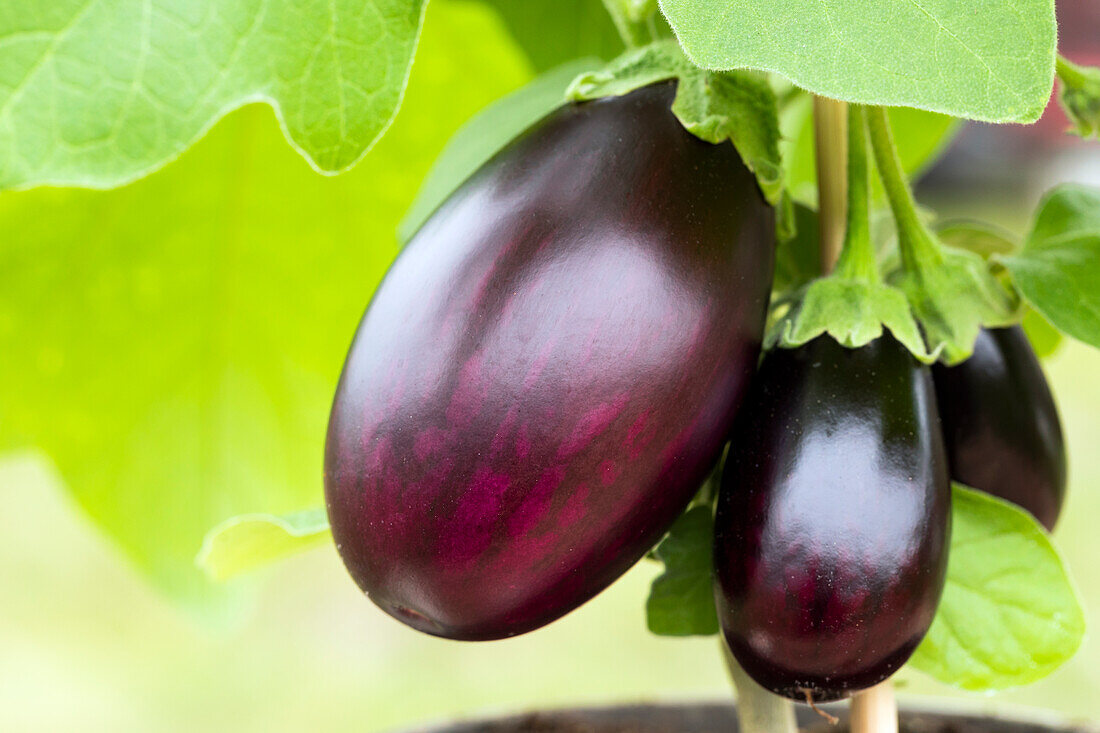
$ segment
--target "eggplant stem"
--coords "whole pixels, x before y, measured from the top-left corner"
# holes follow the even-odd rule
[[[847,130],[848,120],[847,103],[815,95],[814,101],[815,159],[817,176],[819,207],[819,249],[822,274],[827,274],[834,268],[841,251],[846,229],[848,139]]]
[[[850,733],[898,733],[898,712],[891,681],[887,680],[875,686],[859,692],[852,697],[850,712]]]
[[[731,679],[737,695],[737,707],[741,733],[798,733],[793,704],[785,698],[774,694],[759,685],[750,678],[733,656],[720,634],[718,640]]]

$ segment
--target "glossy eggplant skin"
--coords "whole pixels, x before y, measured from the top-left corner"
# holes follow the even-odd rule
[[[1021,326],[981,330],[971,358],[951,368],[937,363],[933,371],[952,478],[961,483],[1010,501],[1028,511],[1050,531],[1056,524],[1064,499],[1067,479],[1066,450],[1057,407],[1039,362]]]
[[[930,626],[943,589],[950,529],[950,483],[930,372],[888,334],[859,349],[847,349],[825,335],[796,349],[771,351],[763,361],[736,422],[719,495],[715,523],[715,596],[724,638],[740,665],[763,687],[793,699],[819,702],[838,699],[886,679],[907,660]]]
[[[774,256],[774,214],[732,145],[711,146],[686,132],[670,112],[674,88],[665,83],[616,98],[563,107],[516,139],[460,187],[411,240],[381,284],[360,324],[335,397],[326,447],[326,500],[334,538],[350,574],[373,601],[397,619],[430,634],[461,640],[486,640],[521,634],[551,622],[596,595],[644,555],[670,526],[716,461],[758,358]]]

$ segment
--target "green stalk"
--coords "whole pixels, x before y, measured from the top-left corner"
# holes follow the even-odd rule
[[[939,245],[920,219],[909,183],[903,171],[885,109],[881,107],[868,107],[866,112],[869,132],[880,178],[884,186],[897,226],[902,263],[905,269],[912,271],[919,269],[922,263],[942,263],[943,255]]]
[[[846,233],[842,250],[836,266],[836,274],[842,278],[876,284],[881,282],[870,234],[869,194],[870,182],[864,108],[858,105],[851,105],[849,109],[848,130],[848,204]]]
[[[828,274],[832,270],[840,253],[845,231],[847,142],[847,104],[815,95],[814,100],[815,155],[818,185],[819,213],[819,247],[821,271]]]
[[[654,37],[652,19],[652,4],[647,2],[640,3],[636,0],[603,0],[604,5],[612,20],[626,48],[633,48],[645,45],[653,41]]]
[[[1071,62],[1063,56],[1059,54],[1056,58],[1056,74],[1063,83],[1070,87],[1081,87],[1087,83],[1087,78],[1081,67]]]
[[[741,733],[798,733],[793,705],[789,700],[774,694],[760,686],[748,676],[730,652],[723,638],[719,635],[719,641],[729,674],[737,692],[738,714]]]

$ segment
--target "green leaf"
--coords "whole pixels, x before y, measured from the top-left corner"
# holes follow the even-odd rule
[[[1033,349],[1039,358],[1048,358],[1054,355],[1060,348],[1064,340],[1064,335],[1033,309],[1028,309],[1023,318],[1021,325],[1030,342]]]
[[[778,203],[782,189],[782,167],[779,152],[779,124],[775,95],[767,80],[759,74],[744,72],[715,73],[700,70],[688,62],[675,42],[670,40],[657,42],[625,53],[602,70],[577,77],[567,94],[573,99],[582,100],[621,95],[655,82],[674,78],[678,80],[677,91],[672,110],[686,129],[702,139],[715,144],[731,140],[748,168],[755,173],[762,192],[772,204]]]
[[[648,628],[654,634],[668,636],[713,635],[719,631],[713,592],[713,515],[710,505],[696,505],[688,510],[674,523],[667,536],[656,548],[655,555],[665,566],[664,572],[653,581],[646,606]]]
[[[909,661],[914,667],[947,684],[970,690],[995,690],[1027,684],[1045,677],[1073,656],[1081,644],[1085,628],[1084,615],[1071,580],[1063,562],[1043,528],[1027,513],[1007,502],[956,484],[953,489],[953,524],[946,587],[930,631]]]
[[[944,153],[961,127],[961,121],[949,116],[906,107],[895,107],[887,110],[891,126],[895,132],[897,148],[904,171],[911,177],[917,177]],[[816,205],[817,197],[812,98],[807,95],[795,100],[782,111],[781,118],[782,143],[781,151],[786,173],[786,184],[792,195],[799,201]],[[882,200],[881,185],[876,178],[872,183],[874,198]]]
[[[815,281],[808,286],[795,306],[784,316],[777,321],[768,339],[768,348],[777,345],[783,348],[793,348],[804,344],[826,332],[845,347],[854,348],[864,346],[882,335],[884,326],[921,361],[928,363],[935,361],[937,354],[928,353],[904,293],[888,285],[830,276]]]
[[[281,516],[266,514],[252,514],[233,517],[218,525],[207,533],[195,561],[200,568],[215,581],[224,581],[272,562],[322,544],[331,538],[327,517],[323,507]]]
[[[1078,66],[1059,56],[1057,63],[1057,73],[1062,84],[1058,97],[1059,101],[1067,116],[1074,125],[1074,132],[1084,138],[1100,136],[1100,68]]]
[[[661,0],[661,6],[689,58],[700,67],[717,70],[748,68],[779,72],[802,88],[827,97],[867,104],[914,107],[961,117],[996,122],[1033,122],[1041,115],[1052,89],[1056,33],[1054,3],[1049,0],[981,0],[969,3],[947,0],[902,3],[895,0],[822,0],[816,3],[799,0],[746,0],[734,3],[727,0]]]
[[[400,105],[420,31],[426,0],[331,0],[324,7],[287,0],[259,3],[252,0],[195,0],[185,3],[162,0],[122,3],[111,0],[8,0],[0,14],[0,190],[44,184],[108,187],[131,181],[158,168],[190,146],[224,114],[250,101],[265,100],[275,108],[288,140],[320,171],[341,171],[356,163],[386,130]]]
[[[544,116],[565,103],[565,91],[581,71],[602,65],[598,59],[577,59],[540,76],[524,87],[494,102],[465,123],[449,141],[422,184],[415,200],[398,227],[398,238],[403,243],[408,241],[442,202],[463,182],[505,145]]]
[[[1029,304],[1060,331],[1086,343],[1100,347],[1100,257],[1100,189],[1076,185],[1065,185],[1057,188],[1044,198],[1032,229],[1019,253],[1002,260],[1012,275],[1015,285]]]
[[[987,259],[995,255],[1010,254],[1020,248],[1011,233],[985,222],[965,220],[943,222],[935,227],[936,234],[941,241],[952,247],[973,252]]]
[[[596,57],[607,61],[623,52],[623,43],[601,0],[482,0],[497,10],[509,31],[523,49],[537,71],[547,71],[569,61],[582,57]]]
[[[433,5],[404,108],[389,134],[358,169],[336,178],[317,176],[283,141],[268,109],[257,104],[233,115],[172,166],[131,186],[108,192],[44,188],[0,195],[0,354],[0,451],[37,445],[54,460],[80,506],[160,588],[192,604],[223,594],[193,563],[206,531],[229,517],[253,513],[287,514],[321,504],[323,438],[335,383],[357,320],[397,249],[393,234],[399,218],[447,137],[478,108],[527,81],[527,63],[487,9],[474,4]]]

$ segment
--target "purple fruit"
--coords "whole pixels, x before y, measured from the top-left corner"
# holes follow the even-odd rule
[[[886,335],[859,349],[846,349],[826,335],[794,350],[780,349],[767,354],[737,419],[724,472],[715,521],[716,602],[724,636],[738,662],[761,686],[794,699],[819,702],[837,699],[885,680],[907,660],[932,623],[945,580],[950,514],[950,485],[931,376],[894,338]]]
[[[561,108],[520,136],[463,184],[416,234],[381,284],[359,326],[333,405],[326,451],[326,499],[335,542],[352,576],[373,601],[396,618],[429,634],[464,640],[499,639],[533,630],[562,616],[604,589],[650,549],[684,508],[718,456],[758,355],[773,266],[774,215],[733,146],[708,144],[687,133],[670,112],[674,86],[663,84],[613,98]]]
[[[1039,362],[1021,327],[981,330],[971,358],[954,367],[935,365],[933,371],[952,477],[959,482],[1012,502],[1028,511],[1050,530],[1056,524],[1064,499],[1067,475],[1065,446],[1057,408]]]

